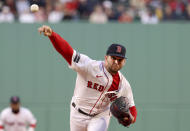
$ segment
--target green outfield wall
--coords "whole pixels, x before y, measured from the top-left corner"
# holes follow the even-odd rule
[[[133,90],[136,106],[138,110],[138,115],[136,123],[129,128],[125,128],[118,124],[116,120],[112,118],[109,131],[189,131],[190,105],[190,89],[189,85],[190,79],[190,24],[170,23],[165,23],[157,25],[127,24],[116,24],[112,23],[103,25],[90,24],[86,23],[64,23],[51,25],[53,29],[63,37],[71,44],[73,48],[80,52],[85,54],[94,59],[103,60],[107,47],[112,43],[120,43],[126,46],[127,50],[127,61],[125,67],[121,70],[131,84]],[[76,73],[70,69],[64,59],[56,52],[48,38],[41,35],[37,32],[37,28],[43,24],[16,24],[0,24],[0,111],[9,105],[9,97],[13,95],[19,95],[22,101],[22,105],[31,109],[38,121],[37,127],[36,131],[69,131],[69,123],[70,101],[74,91]]]

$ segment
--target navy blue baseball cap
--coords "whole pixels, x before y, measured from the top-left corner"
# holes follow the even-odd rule
[[[125,56],[126,52],[126,48],[122,45],[118,44],[113,43],[115,44],[111,44],[108,48],[106,54],[107,55],[113,56],[117,56],[123,58],[127,59],[126,58]]]
[[[10,103],[12,104],[16,104],[20,103],[20,98],[17,96],[12,96],[10,99]]]

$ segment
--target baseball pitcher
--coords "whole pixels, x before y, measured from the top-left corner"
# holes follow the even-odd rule
[[[111,115],[110,108],[110,104],[118,98],[122,96],[128,105],[129,109],[128,115],[122,115],[122,118],[118,118],[119,123],[125,126],[126,125],[128,126],[136,121],[137,112],[134,101],[131,87],[129,83],[123,75],[119,70],[125,65],[126,59],[125,55],[126,51],[125,47],[119,44],[111,44],[107,50],[104,61],[100,61],[94,60],[90,58],[86,55],[80,53],[72,48],[70,44],[48,26],[44,25],[37,30],[46,36],[48,36],[50,40],[55,48],[64,58],[68,63],[70,68],[77,72],[77,76],[76,81],[74,93],[71,101],[70,108],[70,131],[107,131]],[[113,109],[116,109],[116,106],[113,106]],[[126,124],[127,121],[129,124]],[[111,111],[114,112],[114,110]]]

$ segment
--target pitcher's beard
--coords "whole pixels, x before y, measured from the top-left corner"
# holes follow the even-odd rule
[[[15,114],[18,114],[20,110],[19,109],[17,110],[13,110],[12,108],[12,112]]]
[[[109,70],[110,73],[112,74],[116,74],[119,70],[120,69],[115,69],[110,67]]]

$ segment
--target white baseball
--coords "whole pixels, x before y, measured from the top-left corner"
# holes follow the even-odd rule
[[[39,10],[39,6],[36,4],[32,4],[30,7],[31,12],[37,12]]]

